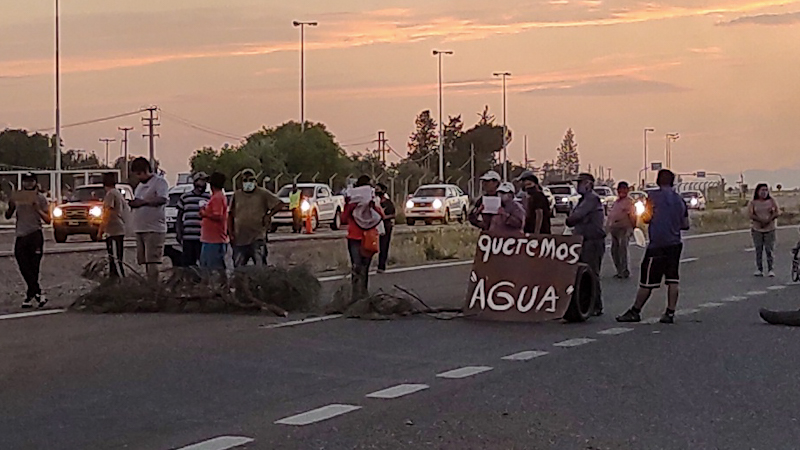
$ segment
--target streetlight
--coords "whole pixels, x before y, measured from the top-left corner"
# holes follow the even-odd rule
[[[647,152],[648,148],[647,143],[647,135],[649,132],[653,132],[656,130],[653,128],[645,128],[644,131],[644,169],[644,176],[642,186],[644,188],[647,182],[648,174],[648,161]]]
[[[666,166],[669,170],[672,168],[671,163],[671,142],[677,141],[680,137],[679,133],[666,133],[666,152],[665,156],[666,162]]]
[[[61,172],[62,168],[61,155],[61,110],[60,106],[61,101],[60,94],[60,5],[59,0],[55,0],[55,97],[56,95],[55,104],[55,161],[56,177],[55,196],[57,204],[61,204]]]
[[[443,95],[442,72],[442,55],[453,55],[454,51],[445,51],[433,50],[433,55],[438,57],[438,78],[439,112],[439,182],[444,183],[444,158],[443,154],[444,150],[443,121]]]
[[[495,77],[502,77],[503,111],[503,177],[504,181],[508,182],[508,167],[507,144],[507,122],[506,117],[507,113],[506,100],[506,78],[512,75],[508,72],[497,72],[492,74]]]
[[[300,28],[301,47],[300,58],[300,105],[301,127],[301,132],[304,132],[305,128],[305,99],[304,101],[305,93],[305,75],[304,68],[305,64],[304,55],[304,34],[305,26],[309,26],[314,27],[318,26],[318,22],[311,22],[293,21],[293,26]]]

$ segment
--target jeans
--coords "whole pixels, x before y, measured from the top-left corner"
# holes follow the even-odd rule
[[[361,240],[348,239],[348,250],[352,266],[351,269],[351,299],[354,301],[362,299],[369,295],[368,286],[369,268],[372,260],[372,256],[366,257],[361,253]]]
[[[188,240],[184,239],[182,244],[183,258],[182,258],[184,267],[194,267],[198,266],[200,259],[202,248],[202,243],[198,240]]]
[[[234,267],[242,267],[247,265],[252,259],[254,266],[262,266],[266,265],[268,251],[266,242],[261,240],[255,240],[252,244],[239,246],[234,246]]]
[[[118,236],[109,236],[106,240],[106,245],[109,258],[109,271],[110,277],[115,278],[124,277],[124,235],[120,235]]]
[[[205,269],[210,270],[226,270],[225,259],[228,244],[222,243],[202,243],[202,247],[200,259],[200,266]]]
[[[591,239],[589,240],[584,240],[580,257],[580,261],[586,264],[596,277],[597,281],[596,285],[597,295],[595,307],[595,311],[603,311],[602,290],[600,279],[601,268],[605,250],[605,239]]]
[[[626,228],[611,229],[611,240],[612,238],[611,253],[612,257],[618,276],[624,278],[629,278],[630,274],[628,259],[628,247],[631,234],[631,230]]]
[[[41,295],[41,289],[39,283],[40,266],[43,254],[44,237],[42,231],[39,230],[25,236],[21,236],[16,238],[14,250],[15,257],[21,274],[27,285],[26,298],[31,299],[37,295]]]
[[[768,271],[772,271],[774,259],[773,256],[774,247],[776,239],[776,231],[763,232],[752,230],[751,232],[755,248],[757,269],[763,273],[763,253],[766,251]]]
[[[386,227],[386,233],[379,238],[379,249],[380,249],[378,261],[378,270],[386,270],[387,261],[388,259],[389,249],[391,244],[392,232],[392,227]]]

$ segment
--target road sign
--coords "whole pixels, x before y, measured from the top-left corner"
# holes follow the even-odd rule
[[[658,171],[662,170],[663,166],[664,165],[660,162],[652,162],[651,165],[651,170],[654,171]]]
[[[696,177],[699,178],[705,178],[706,176],[706,172],[704,171],[699,171],[696,173]]]

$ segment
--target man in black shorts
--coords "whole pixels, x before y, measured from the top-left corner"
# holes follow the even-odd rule
[[[661,170],[658,174],[657,182],[660,189],[649,195],[643,219],[649,226],[650,241],[645,253],[641,268],[640,283],[634,305],[622,315],[615,318],[619,322],[639,322],[641,318],[641,310],[650,297],[652,290],[660,287],[663,279],[668,288],[668,307],[659,322],[673,324],[679,295],[679,268],[683,245],[680,231],[689,229],[688,211],[684,201],[674,190],[675,174],[668,170]]]

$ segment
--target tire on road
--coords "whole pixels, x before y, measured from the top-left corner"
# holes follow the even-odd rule
[[[341,210],[337,208],[334,216],[333,220],[330,225],[330,228],[335,231],[340,229],[341,227]]]
[[[451,220],[450,215],[450,210],[448,207],[445,211],[445,213],[441,221],[442,224],[445,225],[449,224]]]
[[[773,311],[762,308],[759,312],[760,317],[767,323],[775,325],[796,326],[800,326],[800,310],[788,311]]]
[[[589,268],[585,263],[578,264],[573,294],[568,308],[563,317],[567,322],[585,322],[592,314],[595,305],[597,294],[597,280]]]
[[[58,228],[59,227],[54,227],[54,238],[57,243],[64,243],[67,241],[68,235],[66,230]]]
[[[271,233],[275,233],[277,232],[279,227],[278,226],[277,224],[272,223],[270,226],[269,232]]]

